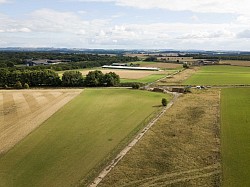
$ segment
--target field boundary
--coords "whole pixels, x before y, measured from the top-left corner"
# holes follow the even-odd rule
[[[169,108],[171,108],[174,103],[178,98],[181,94],[177,93],[170,93],[174,95],[174,97],[169,103],[166,108],[165,106],[162,111],[154,118],[149,122],[149,124],[140,131],[139,132],[133,140],[111,161],[111,163],[106,166],[99,174],[94,180],[88,187],[96,187],[104,178],[119,162],[131,149],[133,147],[134,147],[145,134],[158,120]]]

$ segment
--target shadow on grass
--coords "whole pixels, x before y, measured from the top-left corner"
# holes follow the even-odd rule
[[[154,108],[156,107],[159,108],[163,106],[161,105],[155,105],[151,107],[155,107]]]

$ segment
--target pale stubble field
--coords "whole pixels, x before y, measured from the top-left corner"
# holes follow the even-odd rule
[[[76,96],[80,94],[82,90],[78,89],[66,89],[62,90],[58,89],[51,90],[45,90],[38,89],[34,90],[1,90],[0,93],[0,155],[6,152],[22,139],[29,134],[47,119],[63,106]]]

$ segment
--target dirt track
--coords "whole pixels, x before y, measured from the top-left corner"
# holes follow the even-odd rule
[[[17,143],[30,133],[63,106],[76,96],[80,94],[82,90],[76,89],[71,89],[65,90],[1,90],[0,93],[0,155],[6,152],[10,149]]]

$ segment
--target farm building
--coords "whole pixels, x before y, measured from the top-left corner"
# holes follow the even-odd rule
[[[178,62],[189,61],[193,61],[193,57],[186,57],[172,56],[167,56],[165,57],[157,57],[157,60],[160,60],[164,62]]]
[[[128,64],[126,63],[112,63],[112,66],[128,66]]]
[[[215,65],[219,64],[219,60],[214,60],[210,59],[212,60],[209,59],[207,60],[200,60],[194,63],[193,65],[203,66],[204,65]]]
[[[161,68],[147,67],[138,67],[124,66],[116,66],[110,65],[112,66],[108,65],[104,65],[103,67],[102,65],[102,68],[113,69],[117,69],[132,70],[142,70],[146,71],[144,70],[149,71],[159,71],[160,69]]]
[[[63,62],[60,60],[55,60],[41,59],[37,60],[27,59],[25,62],[26,66],[34,66],[47,65],[58,64]]]
[[[171,93],[172,92],[184,93],[185,91],[186,90],[182,87],[174,87],[171,89]]]

